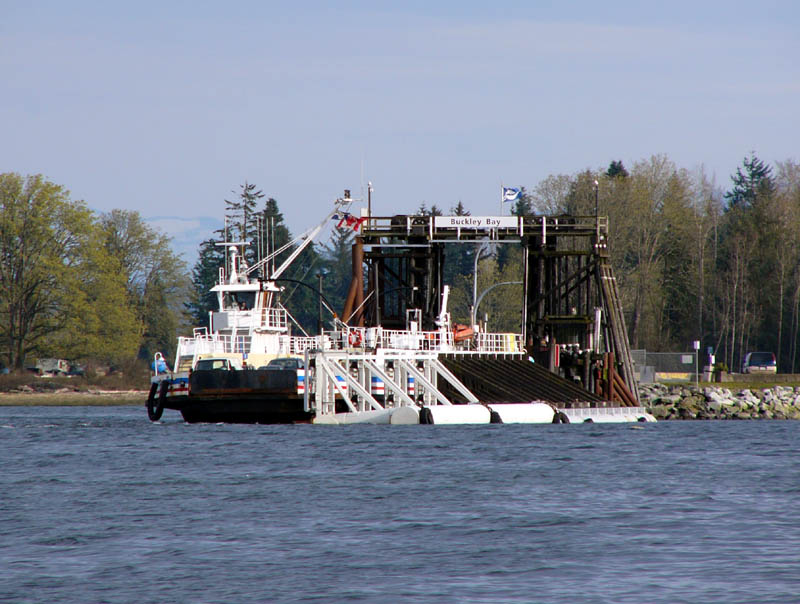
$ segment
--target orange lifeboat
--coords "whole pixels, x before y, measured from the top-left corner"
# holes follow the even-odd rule
[[[465,325],[455,324],[453,328],[454,336],[454,341],[458,342],[470,339],[474,335],[474,331],[472,327]]]

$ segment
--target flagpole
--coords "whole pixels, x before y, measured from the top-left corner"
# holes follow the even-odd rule
[[[504,215],[503,214],[504,192],[504,186],[501,180],[501,186],[500,207],[500,216]]]

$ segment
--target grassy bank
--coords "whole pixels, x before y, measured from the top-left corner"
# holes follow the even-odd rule
[[[8,392],[0,393],[0,406],[109,406],[144,405],[147,395],[146,391],[99,391],[95,392]]]

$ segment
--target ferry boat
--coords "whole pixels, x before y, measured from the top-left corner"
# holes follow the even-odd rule
[[[350,199],[347,193],[318,225],[248,266],[245,253],[247,242],[224,241],[225,264],[219,269],[219,279],[211,289],[217,296],[217,309],[209,314],[209,327],[195,328],[191,337],[180,337],[171,370],[161,352],[155,355],[146,408],[150,421],[159,421],[165,409],[178,411],[186,422],[349,424],[353,423],[570,423],[570,415],[584,422],[587,409],[559,409],[554,402],[528,398],[523,384],[508,399],[502,384],[486,391],[484,383],[466,385],[456,372],[492,374],[490,365],[469,365],[478,358],[506,364],[494,370],[504,379],[510,366],[525,384],[554,377],[529,361],[520,333],[482,333],[478,327],[452,326],[447,306],[449,288],[444,285],[439,313],[433,330],[423,330],[419,312],[410,309],[403,330],[348,325],[326,304],[333,317],[329,328],[316,335],[294,335],[294,328],[302,330],[282,303],[282,274],[339,214],[350,218]],[[634,421],[653,418],[637,407],[599,421]],[[592,396],[564,380],[570,398]],[[357,228],[363,220],[351,219],[337,223]],[[284,262],[275,268],[277,255],[290,253]]]

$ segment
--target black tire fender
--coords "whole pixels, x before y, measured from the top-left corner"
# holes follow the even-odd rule
[[[152,421],[158,421],[162,416],[167,393],[169,389],[169,380],[165,379],[158,383],[152,384],[148,398],[147,405],[148,418]],[[156,398],[156,390],[158,390],[158,395]]]

